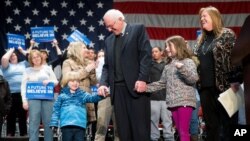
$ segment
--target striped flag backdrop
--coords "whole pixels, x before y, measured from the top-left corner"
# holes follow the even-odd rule
[[[88,38],[92,41],[90,46],[98,50],[103,48],[104,40],[109,34],[105,28],[102,19],[102,17],[107,10],[111,8],[115,8],[120,10],[125,14],[127,23],[142,23],[147,27],[147,31],[149,35],[152,46],[164,46],[164,40],[169,36],[178,34],[182,36],[193,45],[196,38],[196,32],[199,28],[199,21],[198,12],[201,7],[205,7],[211,5],[217,7],[223,15],[225,26],[233,29],[238,34],[246,16],[250,14],[250,0],[113,0],[38,0],[0,0],[0,7],[1,11],[0,16],[0,56],[2,56],[7,45],[6,36],[7,33],[22,34],[26,36],[27,47],[31,38],[30,33],[30,27],[39,26],[54,26],[55,34],[61,48],[63,49],[67,47],[68,43],[66,37],[71,34],[75,28],[87,35]]]
[[[151,40],[152,46],[164,46],[164,40],[169,36],[178,34],[182,36],[189,42],[192,47],[196,38],[196,32],[199,28],[199,19],[198,12],[201,7],[213,6],[219,9],[223,17],[225,26],[230,28],[234,30],[238,34],[243,23],[245,19],[250,13],[250,0],[114,0],[114,7],[121,10],[126,16],[126,20],[130,23],[144,23],[147,28],[148,33]]]

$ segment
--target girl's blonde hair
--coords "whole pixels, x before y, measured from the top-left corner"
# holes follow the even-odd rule
[[[207,6],[209,7],[204,7],[200,9],[199,14],[199,15],[201,19],[201,15],[205,10],[211,18],[212,20],[213,32],[216,38],[220,36],[222,33],[224,25],[221,14],[218,9],[212,6]],[[198,44],[201,44],[205,38],[205,30],[201,28],[202,29],[202,33],[200,38],[199,39]],[[202,26],[201,21],[200,22],[200,26]]]
[[[186,58],[191,58],[193,55],[190,49],[188,48],[187,43],[183,37],[178,35],[173,35],[175,36],[172,36],[166,39],[165,44],[167,48],[167,45],[170,45],[170,43],[173,43],[175,47],[176,51],[176,57],[178,60],[182,60]]]
[[[87,49],[86,45],[82,42],[78,41],[76,42],[71,42],[68,47],[67,57],[72,59],[78,63],[79,64],[84,64],[85,60],[84,56],[83,55],[83,49]]]
[[[33,57],[36,53],[41,59],[41,66],[42,64],[42,59],[41,52],[40,51],[35,49],[36,50],[31,50],[28,57],[28,61],[31,67],[35,66],[34,65],[33,61],[32,60]]]
[[[72,80],[76,80],[80,81],[79,73],[78,73],[74,71],[69,71],[71,72],[68,72],[62,76],[61,85],[61,87],[65,87],[68,83],[68,82]]]

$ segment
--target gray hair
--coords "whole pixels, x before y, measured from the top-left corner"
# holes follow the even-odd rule
[[[103,18],[106,17],[111,17],[115,20],[118,20],[116,19],[122,18],[122,20],[125,20],[125,17],[121,11],[116,9],[111,9],[109,10],[104,14]]]

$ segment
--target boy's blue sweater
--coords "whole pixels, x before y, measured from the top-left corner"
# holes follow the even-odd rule
[[[50,126],[58,127],[58,126],[62,127],[67,126],[76,126],[84,128],[86,128],[87,122],[87,115],[85,103],[93,103],[97,102],[102,99],[102,97],[95,94],[90,94],[78,88],[75,93],[70,93],[70,88],[67,86],[61,90],[60,94],[54,104],[52,116],[50,124]]]

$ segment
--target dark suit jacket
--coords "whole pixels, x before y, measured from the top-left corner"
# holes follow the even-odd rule
[[[246,19],[241,29],[239,36],[236,41],[235,46],[232,50],[232,62],[234,65],[242,62],[244,64],[242,65],[249,63],[250,55],[250,14]]]
[[[120,63],[121,63],[122,70],[124,77],[127,88],[128,87],[130,94],[134,97],[138,97],[139,95],[133,90],[135,85],[135,81],[139,80],[147,82],[151,64],[151,51],[152,47],[151,46],[144,26],[140,24],[132,24],[134,25],[127,24],[127,26],[124,33],[124,39],[122,47],[121,45],[122,50]],[[114,51],[115,36],[116,35],[112,34],[105,40],[105,49],[104,47],[105,55],[105,62],[103,67],[101,80],[99,85],[103,85],[110,86],[110,90],[111,98],[112,98],[114,91]]]
[[[237,65],[242,64],[243,66],[243,77],[244,87],[245,99],[245,103],[246,121],[249,126],[250,124],[250,14],[246,19],[241,29],[239,36],[236,41],[235,46],[232,50],[232,61],[233,65]]]

